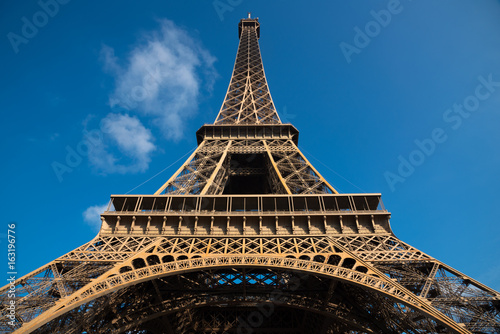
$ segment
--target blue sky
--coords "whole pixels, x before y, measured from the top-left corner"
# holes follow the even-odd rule
[[[283,121],[293,123],[300,131],[299,147],[314,165],[340,192],[380,192],[391,217],[392,228],[400,239],[500,291],[500,217],[496,211],[500,202],[500,131],[500,2],[491,0],[464,1],[454,0],[319,1],[312,4],[305,1],[105,1],[7,1],[0,3],[0,74],[2,181],[3,224],[0,242],[6,247],[7,223],[16,222],[18,272],[23,275],[90,240],[97,233],[99,212],[111,194],[155,192],[187,157],[179,159],[196,147],[195,131],[204,123],[213,123],[227,89],[238,45],[237,22],[249,12],[260,18],[262,56],[273,99]]]

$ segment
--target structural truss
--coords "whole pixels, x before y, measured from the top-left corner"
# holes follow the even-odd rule
[[[224,102],[214,124],[204,125],[197,131],[198,148],[172,177],[152,195],[112,195],[108,209],[101,216],[102,224],[99,234],[92,240],[16,281],[16,321],[8,320],[9,285],[0,290],[2,302],[0,330],[4,332],[29,333],[384,333],[492,333],[500,331],[500,294],[484,285],[398,239],[391,230],[389,212],[383,207],[380,194],[339,194],[310,163],[297,147],[298,131],[294,126],[281,122],[270,94],[263,68],[259,46],[260,28],[258,19],[247,18],[239,22],[240,42],[232,76]]]

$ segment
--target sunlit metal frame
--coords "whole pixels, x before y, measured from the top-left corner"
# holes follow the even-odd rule
[[[12,327],[7,317],[10,285],[0,289],[1,311],[0,332],[13,330],[17,333],[79,333],[83,332],[122,333],[145,329],[149,333],[218,333],[241,325],[241,316],[263,305],[276,307],[276,311],[266,318],[265,325],[274,332],[311,331],[318,333],[369,333],[500,332],[500,294],[495,291],[398,239],[393,233],[389,223],[390,213],[384,208],[379,194],[339,194],[321,175],[298,149],[298,131],[291,124],[282,124],[271,97],[264,72],[258,41],[261,29],[257,18],[241,20],[239,27],[240,42],[231,81],[223,104],[214,124],[202,126],[197,133],[198,147],[182,166],[152,195],[112,195],[108,209],[101,215],[102,225],[99,234],[92,240],[16,281],[16,318]],[[261,284],[261,291],[246,291],[248,271],[265,270],[275,277],[287,277],[300,274],[312,278],[304,285],[324,279],[321,289],[284,292],[271,298],[273,285]],[[245,195],[225,193],[228,178],[234,175],[265,175],[270,193]],[[199,274],[209,281],[217,270],[232,270],[240,279],[232,288],[203,286],[210,293],[202,296],[191,293],[189,284],[202,284],[187,276]],[[258,154],[264,165],[250,167],[243,161],[236,164],[230,159],[237,154],[245,156],[249,162]],[[167,281],[173,290],[165,292],[161,288]],[[147,294],[155,303],[143,304]],[[183,283],[174,287],[169,280]]]

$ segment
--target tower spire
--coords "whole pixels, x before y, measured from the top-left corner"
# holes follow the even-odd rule
[[[240,20],[239,27],[239,38],[240,40],[232,76],[225,98],[219,113],[214,124],[280,124],[281,122],[273,102],[266,79],[263,66],[258,40],[260,37],[260,24],[257,18],[251,19],[251,13],[248,13],[248,18]]]
[[[259,46],[260,25],[257,17],[239,20],[239,31],[240,41],[232,76],[224,102],[214,124],[202,126],[197,132],[199,146],[188,160],[155,194],[190,194],[209,195],[254,193],[263,194],[330,194],[338,192],[319,174],[297,147],[298,139],[298,130],[290,124],[282,124],[271,97],[264,72]]]

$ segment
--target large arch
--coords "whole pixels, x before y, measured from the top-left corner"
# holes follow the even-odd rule
[[[234,323],[235,315],[243,320],[226,333],[252,332],[256,326],[255,333],[268,333],[267,329],[272,328],[271,333],[327,333],[326,328],[334,327],[333,333],[348,333],[350,329],[362,333],[381,333],[398,334],[402,332],[411,333],[415,325],[399,320],[407,317],[419,318],[421,322],[415,326],[429,333],[442,333],[442,328],[433,323],[422,314],[407,308],[403,312],[396,310],[402,306],[386,297],[377,296],[373,293],[336,280],[300,272],[270,269],[239,267],[230,269],[208,269],[163,277],[126,287],[117,292],[100,297],[88,304],[67,313],[34,333],[48,333],[63,332],[67,334],[83,333],[149,333],[145,330],[156,329],[150,333],[172,333],[181,334],[204,333],[196,331],[199,327],[179,329],[179,316],[199,325],[206,322],[206,316],[218,318],[226,316],[225,326]],[[294,313],[293,317],[287,319],[295,323],[284,331],[281,319],[284,313]],[[327,298],[331,285],[335,286],[335,297]],[[174,293],[166,293],[160,296],[156,295],[155,290],[165,291],[165,287]],[[170,332],[158,327],[158,322],[164,327],[171,326],[176,329]],[[247,275],[246,288],[242,288],[243,272]],[[308,327],[304,329],[304,321],[294,321],[298,318],[307,319]],[[254,281],[266,282],[269,289],[262,290],[263,284]],[[312,323],[319,324],[319,327],[311,328]],[[219,331],[209,331],[206,333],[223,333]],[[232,321],[227,314],[233,314]],[[80,327],[79,324],[93,324]],[[390,312],[389,316],[381,315]]]
[[[384,276],[360,272],[355,270],[326,263],[320,263],[308,260],[304,260],[274,256],[234,255],[219,256],[188,259],[150,265],[148,261],[143,261],[143,267],[120,273],[120,269],[127,265],[116,267],[106,275],[95,280],[73,294],[60,300],[51,308],[19,329],[19,333],[29,333],[70,311],[103,296],[130,286],[153,280],[157,278],[173,276],[184,273],[200,271],[205,269],[256,268],[266,268],[283,269],[291,272],[302,273],[326,277],[348,284],[354,285],[392,299],[397,303],[401,303],[422,313],[426,316],[458,333],[468,333],[462,328],[458,327],[449,319],[415,296]],[[152,254],[143,254],[147,257]]]

